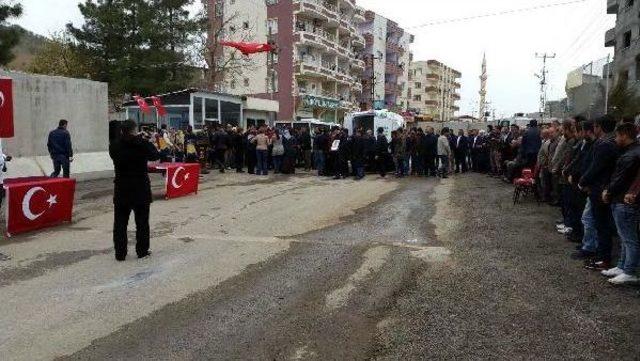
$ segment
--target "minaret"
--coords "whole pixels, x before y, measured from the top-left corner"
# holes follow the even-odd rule
[[[486,114],[486,96],[487,92],[486,90],[488,75],[487,77],[486,54],[483,54],[482,68],[481,72],[480,81],[480,89],[479,93],[480,97],[479,108],[480,106],[479,113],[479,118],[482,122],[486,121],[485,112]]]

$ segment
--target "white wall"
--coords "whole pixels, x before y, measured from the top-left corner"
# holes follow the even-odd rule
[[[237,0],[233,1],[225,0],[224,9],[224,18],[227,23],[226,29],[229,41],[241,41],[263,43],[267,42],[268,33],[266,24],[267,20],[267,9],[264,1],[246,0]],[[233,52],[235,52],[235,56],[243,59],[241,64],[243,64],[242,75],[235,74],[226,79],[227,86],[226,91],[234,95],[254,94],[265,93],[267,89],[266,78],[267,80],[267,53],[259,53],[250,55],[248,58],[231,48],[225,48],[225,60]],[[235,34],[228,31],[230,26],[234,26],[236,30]],[[245,22],[249,22],[249,29],[244,30],[243,26]],[[230,88],[231,80],[235,80],[235,89]],[[249,85],[246,87],[244,82],[245,78],[249,80]]]
[[[386,49],[387,43],[386,39],[387,31],[387,24],[388,20],[380,15],[376,14],[374,19],[373,30],[374,39],[373,46],[373,55],[377,57],[382,54],[381,59],[376,59],[374,62],[374,70],[376,79],[375,90],[376,100],[384,100],[385,94],[385,79],[386,57]]]
[[[108,156],[108,84],[88,80],[28,74],[0,70],[0,75],[13,78],[14,119],[15,137],[3,140],[3,149],[6,154],[12,155],[15,159],[9,166],[9,176],[20,176],[43,175],[52,171],[48,155],[47,144],[48,132],[57,127],[59,119],[67,119],[76,160],[72,168],[73,173],[93,173],[111,170],[112,165]]]

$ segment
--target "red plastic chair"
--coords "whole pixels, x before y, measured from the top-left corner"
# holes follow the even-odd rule
[[[526,168],[521,171],[522,173],[521,178],[514,179],[514,184],[515,186],[513,199],[515,204],[517,204],[521,198],[530,195],[534,196],[538,204],[540,203],[537,190],[535,179],[532,169]]]

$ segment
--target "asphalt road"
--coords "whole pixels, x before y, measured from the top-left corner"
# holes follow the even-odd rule
[[[32,235],[0,243],[0,320],[0,352],[8,359],[117,360],[299,360],[546,359],[637,359],[640,354],[640,299],[637,288],[610,288],[599,275],[584,270],[568,257],[572,246],[551,231],[557,210],[529,203],[512,206],[509,187],[481,175],[466,175],[443,181],[429,179],[381,180],[372,176],[361,182],[318,179],[309,175],[263,179],[234,174],[208,175],[199,196],[153,204],[154,254],[150,260],[114,264],[109,245],[109,183],[103,182],[81,185],[75,224],[43,235]]]

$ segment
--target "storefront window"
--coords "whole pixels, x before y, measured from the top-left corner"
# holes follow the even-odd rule
[[[201,129],[204,123],[203,112],[203,98],[199,97],[194,97],[193,104],[194,127],[196,129]]]
[[[222,101],[221,104],[221,120],[223,125],[230,124],[237,127],[240,123],[240,117],[241,105],[236,103],[226,102]]]
[[[219,119],[218,108],[218,100],[216,99],[205,99],[205,119],[211,120],[218,119]]]
[[[167,113],[166,118],[168,122],[170,128],[181,129],[186,130],[189,124],[189,107],[186,106],[182,107],[166,107]]]

